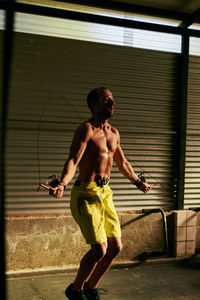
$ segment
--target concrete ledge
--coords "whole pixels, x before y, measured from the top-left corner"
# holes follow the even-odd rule
[[[14,278],[23,277],[36,276],[45,275],[66,273],[77,272],[79,266],[78,264],[76,265],[71,265],[59,267],[47,267],[31,269],[26,269],[13,271],[9,271],[5,274],[7,278]],[[145,264],[152,264],[169,263],[184,262],[190,260],[195,260],[199,261],[200,259],[200,254],[187,258],[189,257],[163,257],[151,259],[144,260],[124,261],[115,261],[111,267],[111,269],[129,268],[134,267],[138,265]]]

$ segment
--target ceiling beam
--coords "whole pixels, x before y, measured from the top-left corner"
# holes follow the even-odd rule
[[[19,12],[39,15],[44,16],[54,17],[72,20],[102,24],[114,26],[118,26],[128,28],[133,28],[137,29],[154,31],[159,32],[164,32],[174,34],[182,35],[186,30],[190,36],[200,37],[200,30],[195,30],[184,28],[166,25],[162,25],[158,24],[144,22],[110,17],[87,13],[73,11],[61,9],[58,9],[50,7],[46,7],[35,5],[26,4],[15,2],[14,5],[14,11]],[[7,9],[7,5],[3,5],[0,1],[0,8]]]
[[[200,21],[200,8],[199,8],[194,12],[189,16],[189,17],[184,20],[178,25],[180,26],[178,27],[187,28],[193,24],[193,23],[198,22]]]
[[[131,20],[111,17],[94,14],[80,12],[68,10],[42,6],[26,4],[18,2],[15,2],[14,7],[14,11],[19,12],[33,14],[45,16],[54,17],[73,20],[88,22],[108,25],[115,26],[145,30],[149,30],[153,31],[170,33],[175,34],[183,34],[185,29],[173,26],[157,24]]]
[[[84,5],[93,7],[104,8],[114,10],[141,14],[166,18],[171,19],[180,20],[182,21],[190,17],[190,14],[172,10],[156,8],[154,7],[140,5],[127,3],[117,2],[119,1],[104,0],[98,1],[100,0],[84,0],[86,1],[78,0],[68,0],[67,2],[71,3],[80,5]],[[56,2],[61,2],[66,3],[65,0],[52,0]]]

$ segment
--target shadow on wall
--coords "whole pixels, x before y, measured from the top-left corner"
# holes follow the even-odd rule
[[[125,249],[127,246],[127,242],[129,245],[129,252],[130,250],[130,244],[132,244],[133,253],[134,255],[131,259],[138,259],[143,261],[149,258],[164,256],[171,254],[173,254],[171,239],[169,245],[169,237],[172,237],[173,229],[173,218],[169,213],[167,217],[162,209],[150,209],[148,210],[142,210],[142,214],[138,215],[131,215],[131,218],[124,220],[122,215],[122,222],[121,226],[122,230],[122,238]]]

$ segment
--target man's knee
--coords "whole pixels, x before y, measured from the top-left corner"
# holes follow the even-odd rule
[[[106,255],[107,251],[107,243],[103,243],[101,244],[97,244],[91,245],[91,250],[94,258],[97,263],[99,261]]]
[[[122,245],[121,239],[117,238],[119,239],[114,238],[116,239],[110,239],[109,244],[108,250],[113,257],[117,256],[122,250],[123,246]]]
[[[115,254],[118,255],[122,250],[123,246],[121,242],[120,240],[120,242],[116,244],[115,249]]]
[[[117,247],[118,254],[119,253],[122,251],[123,247],[121,240]]]

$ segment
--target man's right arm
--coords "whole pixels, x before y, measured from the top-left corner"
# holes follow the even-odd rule
[[[58,198],[62,197],[64,189],[64,188],[72,179],[75,173],[77,167],[84,153],[87,146],[87,144],[91,136],[92,132],[90,125],[83,123],[85,124],[80,125],[78,129],[75,132],[72,143],[70,149],[70,153],[68,158],[64,165],[64,166],[61,177],[60,184],[51,190],[54,197]]]

